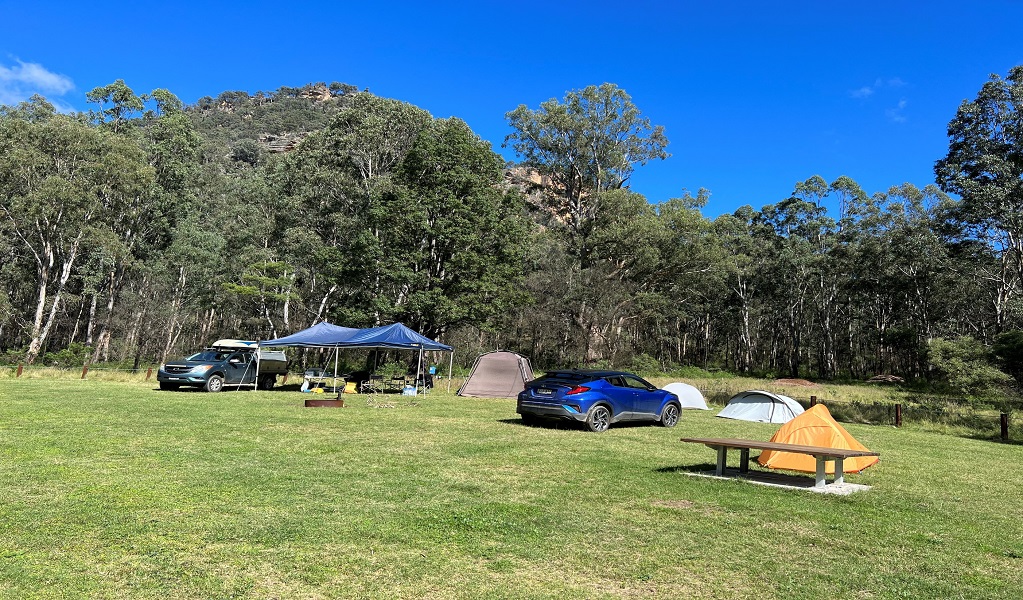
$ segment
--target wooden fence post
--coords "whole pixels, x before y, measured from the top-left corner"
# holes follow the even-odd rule
[[[85,380],[88,372],[88,364],[84,364],[86,365],[83,365],[83,371],[82,369],[81,379]]]
[[[18,368],[17,366],[16,378],[20,378],[23,372],[23,364],[19,363]]]
[[[148,381],[149,381],[152,375],[153,370],[152,367],[149,367],[147,371],[146,377],[145,380]]]
[[[810,398],[810,407],[816,406],[817,402],[817,398],[815,395],[811,395]]]
[[[1001,413],[1000,418],[1001,439],[1005,441],[1009,440],[1008,425],[1008,414],[1004,413]]]
[[[289,373],[285,373],[283,377],[282,384],[283,385],[287,384],[288,378]]]
[[[896,427],[902,427],[902,404],[900,403],[895,405],[895,421]]]

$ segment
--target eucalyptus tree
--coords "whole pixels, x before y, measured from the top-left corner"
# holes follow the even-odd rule
[[[354,325],[380,324],[383,320],[383,294],[385,260],[381,228],[372,215],[383,210],[394,187],[394,173],[415,142],[419,134],[432,120],[428,113],[412,105],[363,92],[352,94],[324,129],[309,136],[295,151],[280,159],[269,161],[263,170],[269,193],[292,207],[293,219],[279,237],[283,254],[278,259],[292,263],[296,274],[296,300],[309,313],[300,320],[318,321],[329,317]]]
[[[725,305],[726,275],[728,258],[720,241],[715,235],[713,222],[702,215],[701,209],[706,206],[710,192],[701,188],[694,197],[688,190],[680,197],[671,199],[655,206],[664,231],[659,250],[661,264],[654,286],[662,301],[661,307],[651,328],[659,334],[658,346],[663,347],[665,357],[678,364],[691,360],[706,367],[709,363],[713,329],[718,308]]]
[[[338,111],[317,142],[313,159],[319,165],[320,177],[326,176],[334,189],[325,197],[341,215],[348,217],[346,227],[350,233],[343,238],[349,249],[347,258],[355,264],[356,277],[361,281],[361,304],[369,309],[373,325],[380,325],[384,316],[379,303],[383,295],[385,260],[381,230],[370,217],[387,203],[386,195],[393,193],[392,174],[412,148],[419,135],[432,121],[429,113],[410,104],[365,93],[352,95],[345,107]]]
[[[566,93],[563,103],[553,99],[543,102],[536,111],[522,105],[505,115],[514,131],[506,137],[504,146],[510,145],[524,160],[524,164],[550,180],[545,207],[575,236],[582,268],[588,267],[584,240],[599,209],[599,193],[622,188],[627,184],[635,168],[655,159],[666,159],[669,155],[665,150],[668,143],[662,126],[652,126],[648,118],[642,116],[625,91],[610,82]]]
[[[111,224],[112,207],[149,194],[155,176],[139,147],[123,137],[90,127],[74,118],[62,115],[52,115],[47,118],[31,121],[8,117],[0,118],[0,208],[17,238],[30,255],[36,270],[35,308],[30,327],[30,341],[25,361],[32,363],[40,352],[56,321],[71,278],[82,256],[83,246],[96,231]]]
[[[141,116],[144,109],[144,102],[121,78],[108,85],[95,88],[86,93],[87,101],[100,105],[100,110],[91,113],[93,119],[98,123],[107,125],[115,132],[121,129],[134,116]]]
[[[370,212],[370,217],[379,228],[383,257],[384,296],[392,304],[385,309],[393,318],[409,320],[428,334],[440,336],[454,326],[483,325],[502,313],[517,297],[522,271],[522,257],[527,228],[521,197],[516,191],[505,189],[502,178],[503,160],[459,118],[435,120],[422,129],[395,171],[395,183],[380,210]]]
[[[542,103],[536,111],[522,105],[505,115],[513,131],[504,139],[523,159],[523,166],[540,177],[541,183],[537,188],[541,214],[547,215],[547,225],[560,234],[570,256],[574,258],[572,281],[586,281],[591,277],[585,273],[605,259],[591,254],[595,247],[590,237],[602,235],[600,228],[608,219],[620,196],[609,194],[626,186],[635,168],[655,159],[663,159],[669,156],[665,149],[668,143],[661,126],[654,126],[642,115],[627,93],[613,84],[607,83],[568,92],[562,102],[552,99]],[[575,313],[573,320],[583,331],[587,359],[598,359],[592,352],[601,345],[594,330],[585,331],[589,323],[595,323],[594,315],[589,313],[599,299],[600,289],[590,289],[572,302]]]
[[[814,321],[827,322],[820,314],[820,309],[831,310],[836,294],[834,282],[826,270],[827,254],[833,244],[834,222],[828,215],[820,200],[828,191],[827,184],[818,176],[796,186],[793,196],[775,205],[764,206],[760,218],[773,232],[773,239],[768,246],[773,249],[775,258],[772,294],[781,310],[780,317],[786,325],[785,345],[787,352],[786,369],[790,376],[799,378],[806,339],[812,335]],[[834,345],[824,340],[825,370],[829,376],[834,371]],[[827,300],[827,307],[821,307],[819,303],[822,298]]]
[[[949,153],[935,163],[935,176],[943,191],[961,196],[961,200],[950,214],[956,223],[967,229],[968,233],[990,245],[1000,257],[1002,263],[1000,279],[997,283],[999,300],[997,327],[1001,329],[1008,325],[1011,317],[1008,310],[1023,284],[1023,154],[1020,150],[1023,145],[1023,65],[1011,68],[1004,80],[993,74],[972,102],[964,100],[948,127]]]
[[[193,206],[200,165],[202,141],[182,108],[180,100],[167,90],[158,89],[147,95],[136,96],[121,79],[107,86],[96,88],[87,94],[90,100],[108,108],[94,114],[100,128],[114,132],[140,147],[145,152],[148,165],[154,176],[151,187],[108,208],[113,216],[110,222],[111,236],[107,236],[106,252],[111,258],[105,264],[105,282],[93,294],[93,305],[98,295],[105,298],[105,310],[95,342],[92,359],[109,358],[110,345],[115,316],[121,292],[128,280],[145,270],[144,263],[154,259],[170,243],[172,230],[181,208]],[[129,338],[136,338],[143,320],[131,319]],[[133,307],[146,311],[145,302],[143,307]]]
[[[949,198],[933,185],[927,186],[922,190],[908,183],[890,188],[887,194],[891,216],[891,228],[887,233],[891,238],[890,247],[899,253],[895,266],[900,276],[904,299],[904,305],[910,307],[909,320],[917,331],[918,340],[922,348],[934,337],[933,327],[940,319],[934,314],[942,296],[939,279],[948,271],[947,245],[938,232],[938,221],[935,212]]]
[[[584,333],[584,355],[587,360],[604,359],[613,362],[636,340],[627,334],[646,317],[645,313],[659,305],[656,298],[663,268],[661,252],[668,233],[653,207],[644,196],[626,189],[616,189],[598,193],[600,208],[594,215],[591,233],[587,236],[585,252],[591,262],[589,268],[580,270],[573,290],[574,302],[579,308],[575,314],[576,324]]]
[[[726,258],[723,267],[726,284],[730,292],[727,304],[723,307],[726,314],[722,328],[733,326],[736,336],[735,370],[748,372],[755,368],[755,360],[760,340],[760,328],[759,315],[766,303],[764,297],[768,280],[764,276],[772,262],[769,246],[771,239],[765,233],[760,214],[747,204],[730,215],[723,215],[715,219],[713,226],[715,238],[719,241]]]

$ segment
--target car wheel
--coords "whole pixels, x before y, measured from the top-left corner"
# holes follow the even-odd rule
[[[599,433],[606,431],[609,427],[611,419],[611,412],[606,405],[599,404],[590,409],[586,419],[586,423],[590,431]]]
[[[159,389],[166,391],[174,391],[179,389],[179,384],[167,382],[159,382]]]
[[[538,416],[531,414],[520,414],[521,420],[524,425],[534,425],[538,423]]]
[[[223,378],[218,375],[211,375],[208,379],[204,387],[205,391],[213,393],[219,392],[223,390],[224,382]]]
[[[680,416],[680,409],[678,405],[674,403],[668,403],[663,409],[660,418],[661,425],[667,428],[670,428],[675,426],[679,420]]]
[[[268,376],[266,377],[260,377],[258,388],[265,391],[272,390],[275,384],[275,376]]]

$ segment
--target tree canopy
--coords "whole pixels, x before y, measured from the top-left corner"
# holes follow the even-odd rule
[[[34,360],[157,361],[224,337],[266,339],[328,320],[351,327],[398,321],[468,351],[459,360],[498,346],[528,354],[537,367],[687,365],[749,373],[828,378],[863,378],[882,373],[941,380],[952,389],[1003,389],[1010,383],[991,366],[1019,376],[1021,217],[1020,101],[1023,66],[985,83],[977,99],[963,103],[949,127],[949,153],[935,164],[938,187],[898,183],[870,194],[848,175],[831,180],[811,174],[788,190],[765,190],[761,202],[712,219],[703,214],[710,192],[703,189],[674,198],[647,198],[628,187],[635,169],[667,155],[667,136],[614,84],[576,89],[533,108],[520,106],[506,114],[511,131],[504,141],[521,159],[508,165],[458,117],[438,119],[419,107],[336,82],[258,92],[227,91],[186,106],[166,89],[138,95],[122,80],[88,92],[96,108],[87,114],[61,115],[42,97],[0,109],[0,347],[9,361]]]

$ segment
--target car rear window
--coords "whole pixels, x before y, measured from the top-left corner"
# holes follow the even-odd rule
[[[535,383],[540,384],[548,382],[555,383],[559,382],[568,383],[578,383],[584,381],[591,380],[593,377],[582,373],[572,372],[550,372],[532,382]]]

